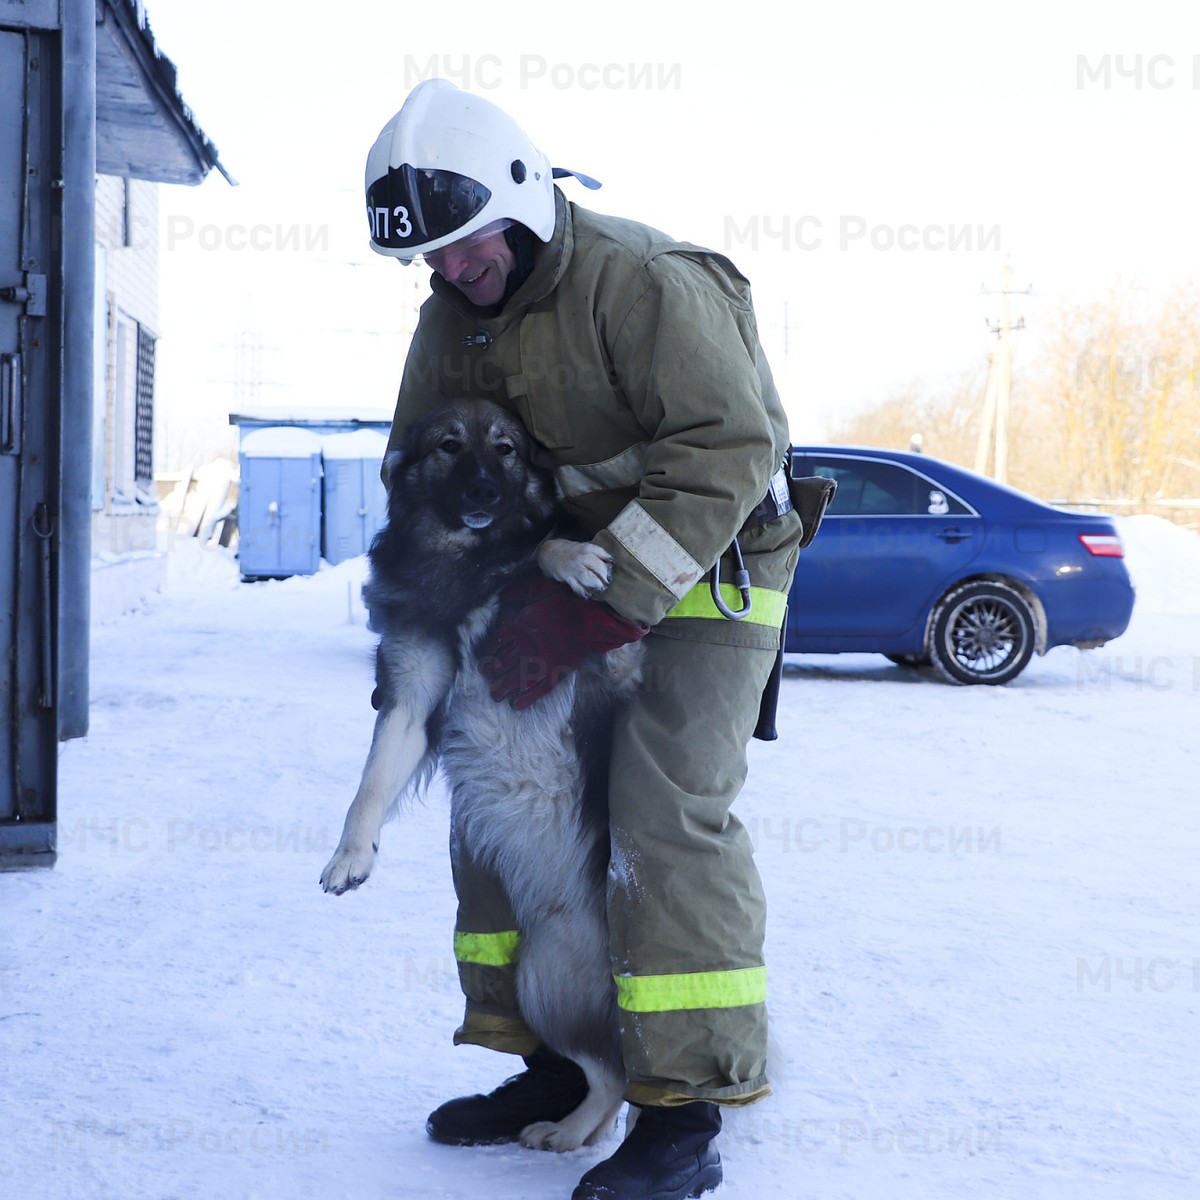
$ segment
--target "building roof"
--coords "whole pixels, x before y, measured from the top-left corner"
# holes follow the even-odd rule
[[[144,6],[137,0],[96,0],[96,112],[97,172],[173,184],[199,184],[214,167],[232,184],[236,183],[219,160],[218,151],[198,124],[178,91],[175,65],[160,52],[148,23]]]
[[[391,407],[364,405],[353,409],[305,406],[279,407],[260,407],[229,413],[229,423],[238,427],[243,432],[270,426],[279,427],[292,426],[313,429],[323,434],[361,429],[390,430],[394,414]]]

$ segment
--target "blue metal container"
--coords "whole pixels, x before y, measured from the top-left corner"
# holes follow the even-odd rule
[[[309,430],[292,427],[276,427],[257,430],[242,437],[239,453],[241,475],[238,512],[240,569],[243,579],[281,577],[316,573],[320,564],[321,496],[321,439]]]

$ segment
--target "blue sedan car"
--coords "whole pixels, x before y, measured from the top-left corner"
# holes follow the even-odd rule
[[[1122,634],[1130,619],[1135,598],[1115,526],[1109,517],[1063,511],[974,473],[925,455],[866,448],[794,446],[793,475],[836,479],[838,489],[814,542],[802,552],[790,596],[784,649],[789,652],[880,652],[904,666],[933,665],[944,678],[960,684],[1003,684],[1018,676],[1033,656],[1059,644],[1094,648]]]

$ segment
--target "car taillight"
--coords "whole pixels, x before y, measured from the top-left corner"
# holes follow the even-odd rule
[[[1123,547],[1119,536],[1112,534],[1080,534],[1079,539],[1084,546],[1092,555],[1123,558],[1124,554]]]

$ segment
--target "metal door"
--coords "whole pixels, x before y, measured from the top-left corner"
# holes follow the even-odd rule
[[[354,432],[330,435],[323,439],[323,499],[322,504],[323,556],[329,564],[335,564],[366,553],[375,535],[387,520],[387,496],[379,473],[387,442],[386,434],[375,430],[358,430]]]
[[[61,360],[61,39],[58,33],[6,26],[7,5],[0,5],[0,868],[50,862],[54,858],[57,721],[56,646]],[[24,11],[35,14],[45,7],[34,4]]]
[[[239,491],[239,558],[243,578],[270,578],[316,573],[320,564],[320,462],[318,452],[308,457],[244,456],[241,461],[241,479]]]

